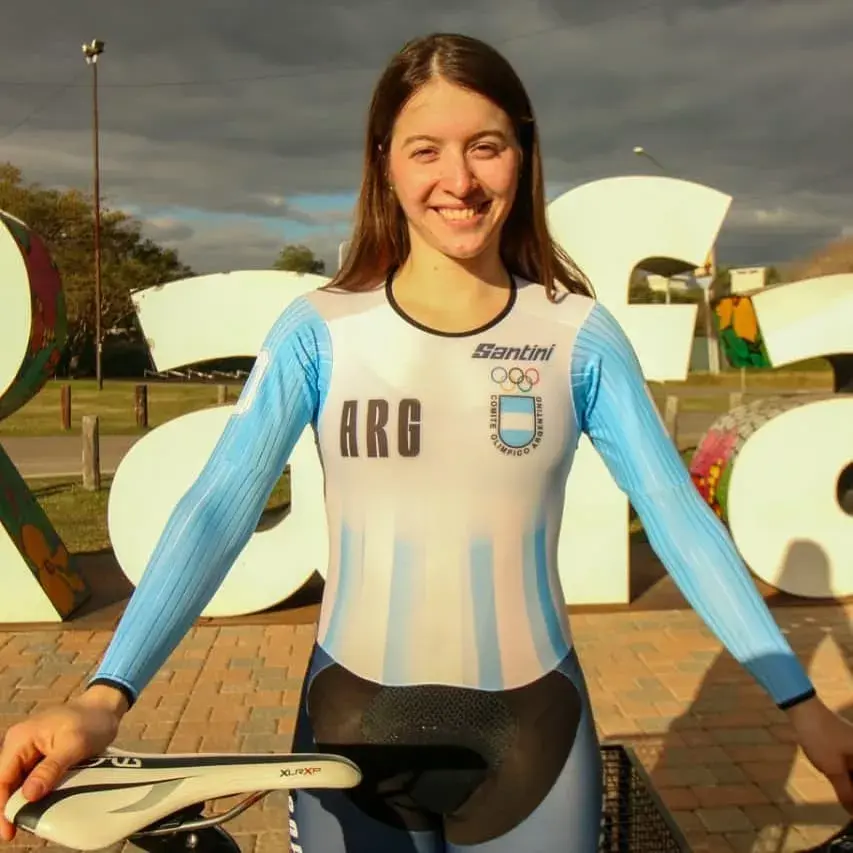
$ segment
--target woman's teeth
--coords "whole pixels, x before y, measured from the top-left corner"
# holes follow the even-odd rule
[[[473,218],[476,215],[484,211],[488,204],[488,202],[479,205],[462,208],[438,208],[438,212],[445,218],[451,220],[464,220]]]

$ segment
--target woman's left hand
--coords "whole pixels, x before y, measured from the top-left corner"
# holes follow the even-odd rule
[[[853,815],[853,725],[828,708],[819,698],[815,697],[791,708],[787,713],[797,736],[797,740],[806,756],[816,769],[830,781],[842,806]]]

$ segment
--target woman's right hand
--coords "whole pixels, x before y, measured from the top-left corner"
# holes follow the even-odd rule
[[[23,795],[30,801],[39,799],[52,790],[74,764],[105,751],[116,738],[122,716],[127,712],[127,702],[118,690],[97,684],[65,704],[38,713],[12,726],[5,735],[0,753],[0,840],[11,841],[16,833],[15,828],[4,816],[5,807],[12,794],[21,786]]]

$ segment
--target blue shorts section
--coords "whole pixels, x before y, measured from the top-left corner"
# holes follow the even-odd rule
[[[567,853],[597,853],[600,844],[603,786],[600,750],[584,678],[573,652],[557,668],[573,682],[583,698],[584,708],[572,750],[562,772],[546,797],[524,821],[505,835],[481,844],[461,846],[447,843],[440,832],[408,832],[388,826],[366,815],[353,804],[345,792],[330,790],[293,791],[290,798],[291,853]],[[304,683],[293,744],[293,752],[316,751],[305,701],[312,679],[333,661],[321,648],[315,648]]]

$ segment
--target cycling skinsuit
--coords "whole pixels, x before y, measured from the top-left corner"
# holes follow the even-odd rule
[[[94,680],[118,684],[134,699],[189,630],[255,529],[267,500],[304,428],[313,428],[324,471],[330,554],[318,631],[300,703],[294,751],[326,750],[353,756],[364,772],[364,782],[352,791],[301,791],[292,793],[290,832],[293,853],[376,853],[465,850],[480,853],[590,853],[597,849],[602,795],[601,763],[590,703],[573,647],[556,559],[566,480],[580,438],[585,432],[643,521],[649,541],[687,599],[733,656],[745,666],[781,708],[814,694],[809,679],[773,620],[722,524],[697,492],[648,392],[637,358],[620,326],[600,303],[583,295],[562,294],[555,304],[537,284],[514,282],[505,311],[485,327],[461,334],[438,333],[416,323],[396,304],[390,281],[362,294],[319,290],[295,299],[274,324],[211,459],[174,511]]]

